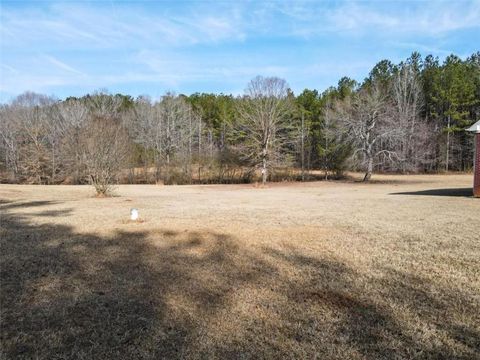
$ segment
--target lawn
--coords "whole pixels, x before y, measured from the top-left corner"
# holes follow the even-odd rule
[[[1,293],[1,359],[198,359],[256,358],[335,359],[479,359],[480,342],[480,200],[470,197],[471,175],[432,175],[400,176],[374,176],[374,183],[340,182],[279,183],[263,188],[247,185],[182,186],[119,185],[113,198],[95,198],[89,186],[58,186],[0,185]],[[130,207],[139,209],[140,221],[129,221]]]

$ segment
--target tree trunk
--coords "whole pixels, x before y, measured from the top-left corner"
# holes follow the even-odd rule
[[[363,180],[364,182],[368,182],[370,180],[373,170],[373,158],[372,156],[368,156],[367,170]]]
[[[146,145],[143,150],[144,150],[144,177],[145,183],[149,184],[148,183],[148,171],[147,154],[147,150]],[[157,164],[156,163],[156,158],[154,154],[154,165],[156,169]],[[157,179],[154,180],[157,181]],[[156,178],[156,175],[155,176]]]
[[[302,114],[301,133],[301,173],[302,181],[305,181],[305,175],[304,156],[304,114],[302,110]]]
[[[267,181],[267,154],[266,149],[263,150],[262,159],[262,184],[265,185]]]
[[[198,119],[198,183],[202,184],[201,183],[201,176],[202,160],[203,162],[202,155],[202,147],[201,143],[202,137],[202,124],[200,116]]]
[[[325,145],[324,162],[325,180],[328,180],[328,157],[327,159],[328,139],[326,133],[325,136]]]
[[[450,140],[450,116],[448,116],[447,134],[446,151],[446,158],[445,171],[448,172],[449,168],[449,158]]]
[[[54,184],[55,182],[55,173],[56,169],[55,158],[55,146],[56,145],[52,144],[52,163],[51,180],[51,184]]]
[[[168,152],[166,155],[166,184],[170,184],[170,155]]]

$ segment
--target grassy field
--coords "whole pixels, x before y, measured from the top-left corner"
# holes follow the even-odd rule
[[[258,189],[251,185],[185,186],[125,185],[117,188],[117,197],[97,199],[89,186],[32,186],[0,185],[1,291],[1,359],[126,359],[195,358],[215,359],[238,358],[353,359],[480,359],[480,200],[470,197],[471,175],[417,176],[375,176],[373,184],[347,182],[281,183]],[[138,207],[141,221],[129,222],[129,209]]]

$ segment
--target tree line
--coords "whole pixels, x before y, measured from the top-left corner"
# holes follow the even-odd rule
[[[295,96],[284,79],[259,76],[251,80],[242,96],[220,94],[196,93],[189,96],[167,93],[155,102],[145,95],[137,98],[101,91],[78,98],[71,97],[61,101],[49,96],[27,92],[0,106],[0,173],[2,182],[46,184],[70,183],[74,184],[93,183],[100,194],[107,194],[113,183],[223,183],[277,180],[338,176],[348,169],[365,171],[365,182],[375,171],[410,173],[448,171],[467,171],[472,168],[473,139],[463,130],[480,118],[480,51],[463,60],[452,54],[442,62],[430,55],[424,58],[417,52],[397,65],[385,59],[374,66],[365,80],[360,83],[347,77],[340,79],[337,85],[322,92],[307,89]]]

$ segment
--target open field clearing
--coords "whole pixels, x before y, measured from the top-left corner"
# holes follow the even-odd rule
[[[1,291],[1,359],[100,359],[219,358],[420,359],[480,359],[480,200],[470,197],[472,175],[391,176],[375,176],[372,184],[346,182],[279,183],[263,188],[246,185],[181,186],[119,185],[116,198],[94,198],[91,186],[42,186],[0,185]],[[139,208],[140,222],[129,221],[130,208]]]

